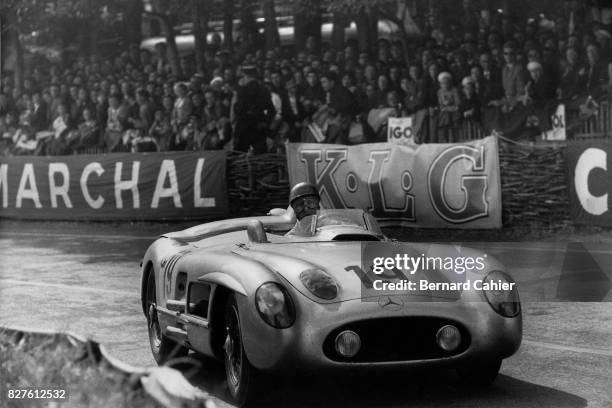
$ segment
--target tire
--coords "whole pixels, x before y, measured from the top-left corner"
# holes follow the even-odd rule
[[[261,383],[261,376],[248,360],[243,345],[243,340],[240,322],[240,314],[234,294],[229,294],[224,313],[224,341],[223,350],[226,378],[229,395],[237,406],[242,407],[256,403],[257,398],[262,394]]]
[[[158,365],[163,365],[175,358],[185,357],[189,350],[167,337],[162,333],[157,315],[156,302],[156,291],[154,273],[150,272],[147,280],[146,299],[147,323],[150,345],[153,356]]]
[[[500,359],[487,362],[477,362],[461,366],[456,369],[462,381],[468,385],[479,386],[487,386],[493,383],[499,372],[502,362]]]

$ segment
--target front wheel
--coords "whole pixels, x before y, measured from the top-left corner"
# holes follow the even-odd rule
[[[146,303],[148,332],[151,350],[154,358],[158,365],[162,365],[174,358],[185,357],[188,353],[188,349],[180,345],[163,334],[160,325],[157,314],[155,281],[154,274],[150,273],[147,280]]]
[[[233,294],[228,297],[225,309],[224,318],[225,325],[224,354],[224,362],[229,394],[238,406],[242,407],[254,401],[261,392],[259,380],[260,376],[248,360],[243,345],[243,341],[239,310]]]
[[[461,366],[457,368],[458,374],[465,383],[476,386],[488,386],[495,380],[499,372],[502,361],[499,359],[485,362],[478,362]]]

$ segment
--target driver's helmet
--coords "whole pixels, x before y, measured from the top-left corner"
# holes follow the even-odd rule
[[[318,200],[320,197],[317,189],[314,185],[304,182],[296,184],[290,191],[289,201],[290,205],[293,205],[294,201],[300,198],[311,196],[315,196]]]

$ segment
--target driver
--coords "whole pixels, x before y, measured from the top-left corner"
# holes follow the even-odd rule
[[[306,182],[302,182],[295,185],[291,190],[289,198],[290,204],[296,215],[298,222],[304,218],[311,215],[315,215],[320,208],[320,196],[315,186]]]
[[[290,193],[289,201],[297,219],[295,226],[289,231],[287,235],[306,236],[312,236],[316,227],[317,213],[320,208],[320,197],[315,186],[304,182],[298,184],[293,187]]]

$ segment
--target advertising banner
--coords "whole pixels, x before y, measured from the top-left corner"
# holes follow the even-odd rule
[[[612,142],[600,140],[578,140],[568,142],[568,156],[570,196],[570,212],[575,223],[582,224],[612,226],[612,213],[611,209],[612,199],[612,153]]]
[[[30,219],[96,220],[153,220],[198,219],[219,217],[228,214],[228,204],[225,173],[226,157],[225,152],[209,152],[118,153],[114,154],[39,157],[35,156],[0,157],[0,217]]]
[[[480,140],[457,144],[427,144],[411,146],[403,146],[387,143],[365,144],[352,146],[311,144],[288,144],[288,166],[291,185],[305,180],[318,186],[324,208],[362,208],[371,212],[384,225],[399,225],[434,228],[501,228],[501,193],[497,139],[491,136]]]
[[[565,109],[565,105],[559,104],[555,112],[551,117],[552,130],[546,131],[543,134],[543,140],[550,141],[565,141],[567,137],[566,136]]]
[[[414,145],[415,143],[414,139],[413,124],[413,117],[409,117],[395,118],[388,118],[388,142],[391,143],[401,145]]]

